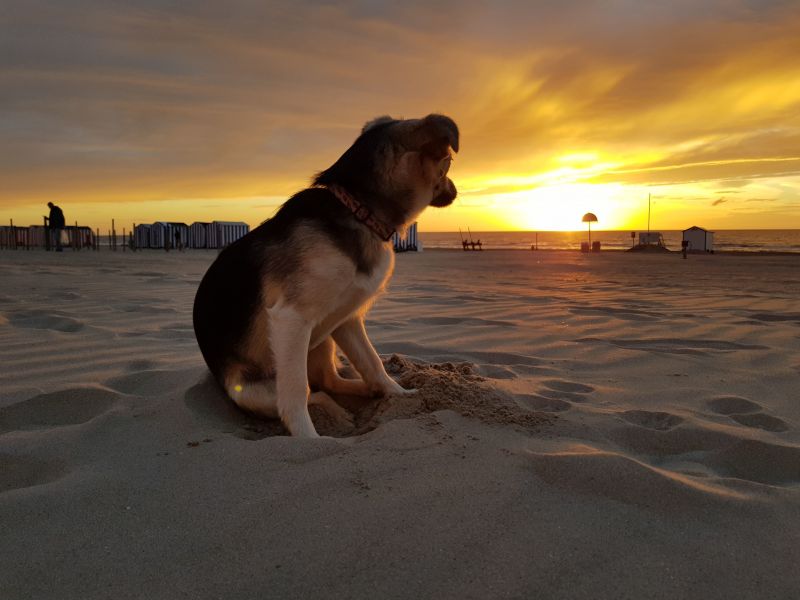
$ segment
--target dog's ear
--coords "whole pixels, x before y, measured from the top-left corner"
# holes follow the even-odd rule
[[[414,128],[413,134],[414,138],[414,145],[419,151],[436,159],[440,159],[449,153],[449,148],[458,153],[459,148],[459,132],[456,123],[449,117],[437,114],[432,114],[419,121]]]
[[[325,185],[338,184],[352,192],[367,191],[371,184],[376,170],[380,170],[383,166],[376,164],[382,153],[381,149],[391,143],[391,136],[389,132],[398,121],[388,116],[382,116],[366,123],[362,129],[361,133],[349,149],[329,168],[317,174],[312,181],[313,185]]]

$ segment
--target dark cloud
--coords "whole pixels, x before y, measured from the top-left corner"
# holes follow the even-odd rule
[[[718,199],[713,202],[712,202],[711,206],[717,206],[726,202],[727,202],[727,199],[723,198],[718,198]]]

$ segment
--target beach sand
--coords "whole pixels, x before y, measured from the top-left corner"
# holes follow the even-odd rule
[[[252,419],[232,406],[209,378],[192,333],[191,312],[195,289],[215,253],[3,251],[0,255],[0,592],[2,599],[40,598],[799,598],[800,586],[800,256],[697,256],[515,251],[437,251],[399,255],[390,288],[369,313],[368,331],[392,374],[418,394],[367,403],[341,399],[354,414],[353,427],[337,425],[316,409],[313,414],[324,440],[287,438],[279,423]]]

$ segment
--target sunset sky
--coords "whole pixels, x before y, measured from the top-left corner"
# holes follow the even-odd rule
[[[68,221],[107,229],[113,216],[119,226],[158,220],[243,220],[255,226],[348,148],[365,122],[382,114],[410,118],[440,111],[460,124],[462,148],[450,172],[461,193],[452,208],[428,210],[419,224],[422,230],[582,229],[581,215],[590,210],[600,218],[595,229],[640,229],[647,226],[647,196],[651,193],[653,229],[682,229],[696,224],[711,229],[800,228],[800,1],[727,0],[500,2],[418,0],[327,2],[112,0],[4,0],[0,15],[0,224],[40,224],[48,200],[63,206]]]

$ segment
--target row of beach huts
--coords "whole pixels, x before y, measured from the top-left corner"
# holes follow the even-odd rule
[[[121,235],[121,246],[126,246],[132,249],[222,249],[247,234],[250,229],[246,223],[225,221],[197,222],[190,225],[179,222],[168,222],[158,221],[150,224],[135,224],[131,233]],[[56,246],[55,232],[42,225],[34,225],[27,227],[12,226],[0,226],[0,248],[50,248]],[[68,249],[99,248],[99,232],[87,227],[75,225],[64,227],[62,245]],[[399,252],[408,251],[418,251],[422,249],[417,232],[417,225],[415,222],[402,238],[396,232],[392,239],[395,250]],[[116,250],[117,244],[117,233],[113,229],[108,236],[108,245]]]
[[[184,223],[174,222],[161,222],[134,225],[132,233],[121,236],[121,244],[134,249],[160,249],[183,248],[214,249],[222,248],[249,233],[249,226],[242,222],[212,221],[214,222],[196,222],[190,226]],[[0,226],[0,248],[50,248],[56,245],[55,232],[41,224],[24,227],[12,226]],[[75,225],[64,227],[61,242],[64,247],[77,249],[98,247],[100,233],[88,227]],[[117,247],[117,231],[109,231],[108,245]]]
[[[134,247],[138,249],[147,248],[153,249],[178,248],[213,249],[223,248],[247,234],[250,226],[243,222],[214,221],[212,222],[196,222],[191,225],[178,222],[157,222],[150,224],[139,224],[134,226],[132,239]]]
[[[214,221],[210,223],[196,222],[189,226],[183,223],[167,222],[158,222],[147,225],[142,224],[134,226],[133,239],[136,248],[151,248],[155,249],[183,247],[201,249],[207,248],[212,249],[223,248],[245,235],[249,232],[249,226],[242,222],[232,222]],[[392,238],[394,249],[399,252],[408,251],[418,251],[422,249],[418,238],[417,225],[415,222],[402,238],[395,232]]]

